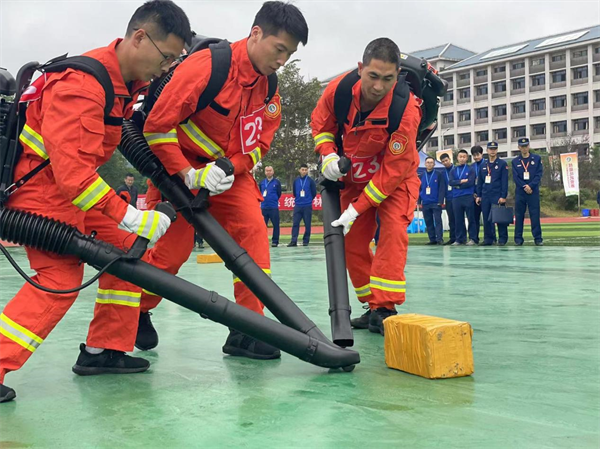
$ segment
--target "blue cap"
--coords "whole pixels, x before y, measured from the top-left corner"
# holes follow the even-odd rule
[[[492,141],[487,143],[487,148],[490,149],[498,149],[498,143],[496,141]]]
[[[523,147],[528,146],[530,143],[529,138],[523,137],[524,138],[519,138],[518,142],[518,146]]]

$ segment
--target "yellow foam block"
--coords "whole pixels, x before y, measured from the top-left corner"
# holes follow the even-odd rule
[[[197,263],[201,264],[212,263],[220,263],[224,261],[216,254],[200,254],[198,255],[197,256]]]
[[[431,379],[460,377],[471,375],[474,371],[474,367],[472,351],[472,329],[469,323],[418,314],[405,314],[388,317],[384,322],[385,336],[384,342],[385,360],[388,367]]]

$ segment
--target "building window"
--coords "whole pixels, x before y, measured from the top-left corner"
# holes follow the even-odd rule
[[[573,94],[573,104],[576,105],[585,105],[589,103],[588,92],[583,92],[579,93]]]
[[[506,140],[507,138],[507,129],[505,128],[501,128],[503,129],[498,129],[494,130],[494,135],[495,139],[493,140]]]
[[[588,77],[588,67],[586,66],[581,66],[583,67],[578,67],[573,69],[573,78],[576,79],[583,79]]]
[[[520,61],[512,64],[512,69],[515,70],[521,69],[525,68],[525,63],[524,61]]]
[[[466,80],[470,79],[470,74],[468,71],[467,73],[463,73],[459,75],[459,79],[462,80]]]
[[[493,109],[494,117],[497,117],[506,116],[507,110],[506,105],[496,105],[498,106],[494,106]]]
[[[486,76],[487,74],[487,69],[484,69],[476,71],[476,76],[479,77]]]
[[[525,102],[519,102],[515,103],[512,103],[512,113],[515,114],[524,114],[526,110],[526,107]]]
[[[595,129],[599,129],[600,127],[600,117],[595,117],[594,120],[594,127]]]
[[[526,137],[526,127],[524,126],[521,126],[517,127],[513,127],[512,130],[512,135],[513,139],[517,139],[522,137]]]
[[[506,66],[504,65],[500,65],[502,66],[498,66],[494,67],[494,73],[501,73],[506,72]]]
[[[541,86],[545,85],[545,74],[538,74],[540,75],[535,75],[531,76],[531,85],[534,86]]]
[[[551,98],[552,104],[552,108],[561,108],[566,107],[566,96],[564,95],[562,96],[553,97]]]
[[[596,64],[595,66],[594,64],[594,72],[595,76],[599,76],[600,74],[600,64]]]
[[[471,134],[469,133],[465,133],[467,134],[460,134],[459,137],[459,141],[461,145],[468,144],[472,143],[471,142]]]
[[[445,147],[454,146],[455,141],[454,140],[454,136],[452,135],[448,136],[444,136],[444,145]]]
[[[534,100],[531,101],[531,107],[532,111],[542,111],[546,109],[546,101],[543,97],[542,99],[538,99]]]
[[[587,49],[582,49],[578,50],[574,50],[572,53],[572,57],[575,58],[580,58],[587,57]]]
[[[486,107],[484,108],[480,108],[475,110],[477,120],[478,119],[484,119],[488,118],[488,108]]]
[[[470,98],[470,88],[467,88],[459,90],[459,98],[461,99],[465,99]]]
[[[453,91],[448,91],[445,95],[444,94],[443,101],[453,101],[454,98]]]
[[[557,71],[552,73],[552,81],[553,83],[566,82],[566,71],[564,70],[560,70],[562,71]]]
[[[488,88],[487,84],[485,85],[481,85],[476,87],[476,95],[478,96],[487,95],[488,93]]]
[[[567,122],[565,121],[561,121],[557,122],[553,122],[552,125],[553,133],[566,133],[567,131]]]
[[[534,66],[541,66],[545,65],[545,58],[541,58],[537,59],[534,59],[531,61],[531,65]]]
[[[525,78],[518,78],[512,81],[512,89],[515,90],[521,89],[525,89]]]
[[[438,138],[436,137],[432,137],[429,141],[428,145],[431,147],[438,147]]]
[[[501,81],[493,84],[494,88],[494,92],[497,93],[506,92],[506,81]]]
[[[600,102],[600,90],[596,90],[595,92],[594,90],[594,101],[595,103]]]
[[[594,49],[594,53],[596,54],[600,54],[600,47],[595,47]]]
[[[538,136],[547,134],[546,133],[546,124],[544,123],[540,123],[542,124],[536,124],[532,125],[532,132],[533,136]]]
[[[469,121],[471,120],[471,114],[470,110],[465,110],[467,111],[460,111],[459,114],[459,120],[460,122]]]
[[[553,55],[552,58],[552,62],[560,62],[565,60],[566,59],[566,55],[564,54],[559,54],[557,55]]]
[[[448,113],[446,114],[442,114],[442,123],[445,124],[450,124],[454,123],[454,114],[452,113]]]
[[[477,133],[476,134],[476,140],[479,142],[487,142],[489,138],[488,131],[482,131]]]
[[[573,130],[576,131],[581,131],[588,130],[589,128],[589,119],[587,118],[581,118],[583,119],[579,119],[573,120]]]

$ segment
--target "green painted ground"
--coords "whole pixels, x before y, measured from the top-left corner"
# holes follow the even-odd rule
[[[542,232],[545,246],[600,246],[600,222],[588,222],[586,223],[572,223],[546,224],[542,225]],[[425,245],[429,240],[426,234],[409,234],[410,245]],[[525,226],[524,230],[525,246],[534,246],[531,230],[530,226]],[[317,244],[322,242],[323,234],[313,234],[311,237],[311,243]],[[508,245],[513,245],[514,226],[509,226],[509,240]],[[282,235],[280,241],[286,244],[290,242],[290,235]],[[301,226],[300,231],[300,240],[305,229]],[[448,240],[448,232],[444,232],[444,237]],[[483,236],[483,228],[480,233],[480,240]]]
[[[381,336],[357,330],[355,346],[363,360],[352,373],[331,373],[284,354],[280,361],[261,362],[225,357],[220,351],[228,330],[165,300],[152,316],[162,340],[157,349],[143,354],[153,363],[150,372],[125,376],[78,377],[70,371],[92,315],[95,291],[88,289],[22,370],[7,375],[6,383],[17,389],[17,401],[0,405],[0,448],[317,448],[599,448],[600,442],[600,251],[583,247],[469,248],[411,246],[408,259],[408,300],[400,309],[401,313],[419,313],[468,321],[474,328],[475,375],[466,378],[432,381],[386,368]],[[328,335],[329,327],[324,251],[317,245],[306,248],[275,248],[272,253],[273,278]],[[181,277],[232,298],[231,274],[221,264],[197,265],[194,254],[180,272]],[[5,261],[0,259],[0,307],[5,304],[23,283]],[[27,266],[23,250],[12,249],[21,264]],[[357,301],[352,298],[355,314],[362,312]]]

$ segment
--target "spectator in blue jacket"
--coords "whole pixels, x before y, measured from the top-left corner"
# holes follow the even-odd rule
[[[308,168],[307,164],[302,164],[299,171],[300,175],[293,183],[293,194],[295,198],[295,203],[293,213],[293,221],[291,242],[286,246],[293,247],[297,246],[297,241],[299,233],[300,221],[304,221],[305,229],[303,240],[303,245],[308,247],[311,233],[312,205],[313,200],[316,196],[316,185],[313,179],[308,176]]]
[[[476,245],[474,209],[475,177],[475,168],[471,166],[467,165],[468,153],[465,149],[459,151],[458,156],[458,161],[459,165],[455,166],[450,173],[450,184],[453,189],[453,197],[452,201],[454,212],[456,235],[456,241],[451,245],[455,246],[467,244],[469,246]],[[465,226],[465,214],[468,221],[468,228],[469,240],[467,243],[467,230]]]
[[[265,173],[266,179],[264,179],[260,182],[259,187],[263,197],[263,201],[261,204],[261,211],[267,226],[270,219],[273,226],[273,233],[271,241],[271,247],[277,247],[279,243],[280,230],[279,201],[282,191],[280,181],[274,177],[274,170],[272,166],[265,166]]]
[[[446,245],[451,245],[455,242],[456,238],[455,233],[455,224],[454,213],[452,203],[453,192],[450,183],[450,174],[454,167],[452,160],[448,154],[445,153],[440,156],[440,161],[444,166],[445,171],[444,175],[446,183],[445,202],[445,209],[448,217],[449,227],[449,240],[443,244]]]
[[[475,177],[476,183],[484,163],[483,156],[483,148],[478,145],[471,147],[471,154],[472,160],[471,167],[475,169]],[[475,243],[479,244],[479,235],[481,222],[482,208],[476,200],[476,194],[474,197],[474,204],[475,236],[476,238],[474,239]]]
[[[434,170],[435,162],[432,157],[428,157],[425,162],[426,171],[420,176],[421,184],[419,199],[419,204],[421,205],[429,239],[429,245],[443,245],[442,211],[442,204],[444,200],[446,190],[445,169],[443,173]]]
[[[514,239],[515,245],[520,246],[524,244],[523,234],[524,218],[526,209],[529,209],[529,213],[531,224],[531,230],[536,246],[543,246],[543,241],[540,220],[540,200],[539,185],[541,181],[543,173],[542,159],[539,155],[530,153],[529,138],[520,138],[518,141],[518,147],[521,154],[512,160],[513,179],[516,185],[515,194],[515,228]]]

